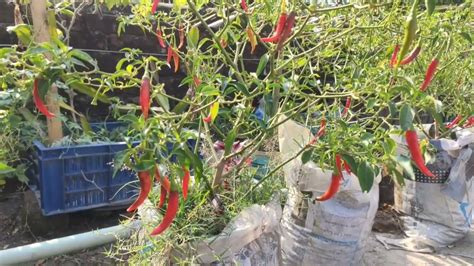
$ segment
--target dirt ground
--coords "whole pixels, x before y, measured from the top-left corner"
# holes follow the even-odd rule
[[[80,233],[111,226],[118,224],[120,219],[124,219],[124,215],[123,211],[88,211],[76,213],[42,221],[37,220],[43,218],[25,212],[25,205],[32,203],[31,196],[20,184],[13,184],[3,189],[0,193],[0,226],[1,230],[0,239],[0,250],[6,249],[74,234]],[[73,254],[59,256],[26,264],[29,265],[111,265],[115,263],[104,254],[110,249],[110,245],[89,250],[84,250],[80,252]]]

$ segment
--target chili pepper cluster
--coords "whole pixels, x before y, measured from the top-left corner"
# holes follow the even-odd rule
[[[167,176],[163,177],[159,174],[158,166],[155,167],[155,177],[157,182],[160,183],[160,197],[158,205],[158,208],[163,208],[168,197],[168,199],[166,211],[162,221],[150,234],[153,236],[163,233],[172,223],[175,218],[179,208],[179,192],[174,180],[170,181]],[[134,203],[126,210],[129,212],[133,212],[141,206],[148,197],[153,185],[152,178],[149,171],[140,171],[138,175],[140,183],[140,191],[138,196]],[[183,165],[182,168],[184,174],[182,178],[182,186],[181,190],[183,195],[183,199],[187,199],[190,177],[190,172],[188,168]]]

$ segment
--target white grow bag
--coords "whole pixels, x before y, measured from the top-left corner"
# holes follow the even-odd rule
[[[282,251],[282,261],[284,265],[358,265],[364,252],[365,243],[370,233],[378,206],[380,176],[375,179],[372,189],[367,193],[362,192],[357,176],[344,174],[344,181],[338,193],[331,199],[327,201],[313,203],[313,199],[323,193],[329,187],[332,171],[325,171],[312,162],[302,165],[301,158],[297,158],[289,163],[283,168],[289,192],[288,199],[284,209],[281,225],[282,235],[281,239]],[[280,152],[283,161],[292,156],[299,150],[302,145],[307,143],[312,136],[310,130],[289,119],[278,128]]]

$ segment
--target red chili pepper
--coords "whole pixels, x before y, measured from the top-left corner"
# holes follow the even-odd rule
[[[152,10],[152,14],[155,14],[160,1],[161,0],[153,0]]]
[[[462,116],[461,115],[457,115],[446,127],[446,128],[450,129],[457,125],[462,118]]]
[[[210,124],[212,122],[212,118],[211,115],[207,115],[209,116],[203,118],[203,121],[208,124]]]
[[[179,60],[180,60],[179,56],[176,51],[172,50],[173,55],[172,53],[172,55],[174,63],[174,71],[175,73],[178,72],[179,68]]]
[[[282,12],[279,18],[276,26],[274,35],[270,36],[271,37],[261,38],[262,42],[270,42],[277,43],[279,40],[283,31],[288,16],[287,16],[286,12]]]
[[[434,58],[429,65],[425,75],[425,78],[420,88],[421,91],[425,91],[430,84],[433,78],[437,68],[439,62],[437,58]]]
[[[279,40],[278,39],[277,51],[280,51],[283,47],[285,43],[291,35],[295,24],[296,14],[295,12],[290,12],[286,20],[285,25],[281,33]]]
[[[338,191],[340,186],[342,174],[342,160],[340,156],[341,155],[336,155],[336,164],[337,172],[332,174],[332,178],[331,183],[328,189],[322,196],[316,197],[317,202],[318,201],[323,201],[331,199]]]
[[[416,131],[414,130],[407,130],[405,135],[408,148],[411,154],[412,159],[423,174],[430,177],[435,177],[433,173],[426,167],[420,148]]]
[[[464,128],[468,128],[474,126],[474,116],[470,116],[472,117],[469,117],[463,126]]]
[[[165,44],[161,30],[158,27],[156,31],[158,41],[160,45],[162,48],[166,48],[166,44]]]
[[[400,49],[400,45],[398,44],[397,43],[392,54],[389,66],[392,68],[396,65],[399,51]]]
[[[171,64],[171,60],[173,56],[173,50],[171,46],[168,46],[167,51],[167,62],[169,66]]]
[[[246,0],[242,0],[240,1],[241,7],[245,12],[248,12],[248,6]]]
[[[139,100],[140,98],[140,104],[143,115],[145,119],[145,121],[148,117],[150,105],[150,86],[151,88],[150,79],[146,76],[144,77],[143,77],[140,89],[140,95]]]
[[[408,56],[401,60],[400,65],[406,65],[410,63],[416,59],[420,52],[421,51],[421,47],[419,46],[417,46]]]
[[[151,233],[152,237],[153,236],[160,234],[166,230],[171,224],[176,216],[177,212],[179,208],[179,193],[176,191],[171,191],[169,195],[168,205],[166,211],[166,212],[160,225],[157,226]]]
[[[351,97],[347,97],[344,109],[341,116],[344,117],[346,116],[351,106]]]
[[[350,166],[345,160],[344,163],[344,167],[346,172],[350,175],[352,174]]]
[[[167,192],[166,188],[162,185],[161,186],[160,196],[158,208],[162,208],[164,206],[167,194]]]
[[[182,24],[180,24],[179,27],[178,31],[179,39],[179,44],[177,49],[181,49],[183,47],[184,43],[185,34],[184,33],[184,28]]]
[[[323,135],[324,135],[326,126],[326,119],[324,118],[322,118],[320,125],[320,127],[316,135],[314,136],[313,137],[309,143],[309,145],[313,145],[317,140],[319,138]]]
[[[39,94],[39,80],[37,79],[34,80],[33,93],[33,99],[35,104],[39,111],[43,114],[48,118],[51,119],[56,116],[55,115],[55,114],[50,112],[42,100]]]
[[[149,172],[145,171],[141,171],[143,172],[138,172],[138,176],[140,181],[140,190],[139,195],[135,201],[127,210],[127,212],[132,212],[136,210],[139,206],[143,204],[143,203],[147,198],[152,186],[152,182],[151,181]]]
[[[184,166],[182,166],[182,168],[184,172],[182,187],[183,194],[183,198],[185,199],[187,198],[189,183],[190,177],[190,173],[188,169]]]

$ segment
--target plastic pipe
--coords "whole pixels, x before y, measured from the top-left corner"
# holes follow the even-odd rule
[[[132,232],[138,229],[140,222],[138,221],[134,221],[127,225],[119,225],[79,234],[64,237],[27,245],[4,250],[0,250],[0,265],[7,265],[23,263],[49,257],[98,246],[113,242],[120,238],[126,238],[130,236]]]

